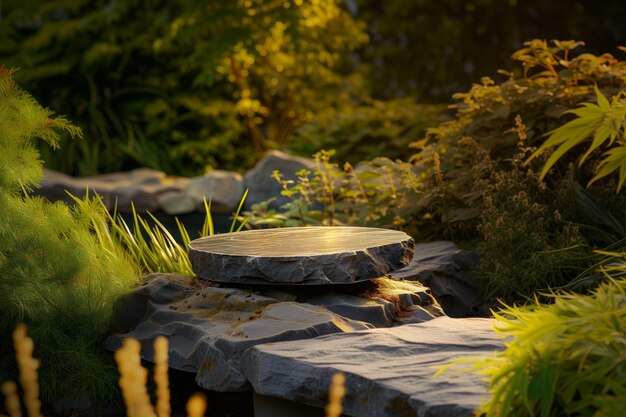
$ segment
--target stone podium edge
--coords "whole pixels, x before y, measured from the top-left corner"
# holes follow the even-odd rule
[[[308,258],[299,255],[263,257],[252,255],[233,255],[205,252],[193,247],[194,242],[212,238],[206,237],[192,241],[189,245],[189,258],[195,274],[200,278],[221,283],[238,284],[252,284],[317,285],[350,284],[385,276],[408,265],[413,258],[415,242],[413,238],[402,232],[407,238],[397,243],[382,244],[362,249],[328,254],[313,255]],[[245,233],[260,232],[265,229],[258,229],[235,233]],[[389,230],[381,228],[369,228],[375,230]],[[221,233],[220,237],[227,235]],[[317,226],[321,228],[329,226]]]

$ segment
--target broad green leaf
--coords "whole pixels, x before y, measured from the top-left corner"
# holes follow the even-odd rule
[[[597,86],[598,85],[594,85],[594,90],[596,94],[597,102],[599,106],[603,111],[607,112],[611,110],[611,106],[608,100],[600,91]]]
[[[605,124],[601,124],[596,130],[593,136],[592,144],[582,157],[578,165],[582,165],[583,163],[588,157],[591,153],[601,145],[615,133],[613,129]]]
[[[605,153],[606,157],[600,164],[600,170],[596,176],[589,182],[588,186],[589,186],[598,180],[616,171],[619,171],[619,180],[617,190],[619,193],[626,179],[626,145],[623,145],[612,149]]]
[[[581,143],[589,136],[586,131],[583,133],[573,137],[568,141],[564,143],[552,153],[546,162],[541,172],[540,177],[542,180],[550,169],[564,154],[577,145]]]
[[[594,89],[596,94],[597,104],[589,103],[582,103],[578,108],[565,112],[579,117],[555,129],[548,134],[548,139],[526,160],[527,164],[545,151],[553,147],[557,147],[549,156],[540,174],[541,179],[545,178],[548,172],[564,155],[575,147],[588,139],[592,138],[590,146],[582,156],[578,164],[582,165],[592,153],[603,145],[612,146],[621,134],[623,136],[625,107],[619,98],[615,98],[612,106],[608,99],[604,96],[596,86]],[[601,164],[601,171],[590,181],[588,185],[620,168],[620,180],[619,191],[626,177],[626,173],[622,176],[619,162],[614,159],[618,156],[612,153],[606,153],[607,157]]]

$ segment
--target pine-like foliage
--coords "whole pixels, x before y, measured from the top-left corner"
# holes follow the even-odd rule
[[[13,194],[20,190],[26,191],[42,177],[42,163],[39,159],[37,151],[33,143],[33,137],[42,139],[55,148],[59,140],[58,130],[67,130],[74,136],[82,134],[77,128],[69,124],[67,120],[61,117],[50,119],[50,112],[40,107],[32,97],[20,89],[13,80],[12,75],[13,71],[0,67],[0,124],[2,128],[0,132],[0,142],[3,150],[0,154],[0,186],[5,196],[9,193]]]
[[[99,202],[86,199],[72,208],[60,203],[52,204],[28,194],[28,189],[36,185],[42,176],[41,160],[32,142],[41,138],[52,146],[56,146],[61,130],[78,137],[82,133],[62,117],[52,118],[51,112],[41,107],[13,81],[11,71],[0,67],[0,334],[5,336],[0,339],[0,381],[14,377],[15,370],[10,366],[10,333],[18,322],[26,322],[37,345],[36,356],[42,359],[42,398],[45,402],[65,396],[86,396],[93,399],[110,394],[114,388],[114,366],[106,362],[100,342],[109,325],[114,301],[137,281],[138,273],[119,246],[109,237],[105,212]]]

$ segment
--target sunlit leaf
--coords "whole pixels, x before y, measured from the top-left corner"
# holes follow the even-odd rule
[[[591,138],[591,144],[579,161],[580,166],[584,163],[594,151],[603,146],[613,146],[617,140],[624,141],[624,129],[626,122],[624,116],[626,112],[626,101],[622,100],[617,95],[612,105],[596,86],[594,86],[597,104],[589,103],[582,103],[578,108],[565,112],[579,117],[561,126],[549,133],[548,139],[533,153],[527,161],[528,163],[551,148],[556,147],[549,156],[541,172],[541,179],[545,178],[550,169],[567,153],[575,147]],[[626,177],[626,171],[621,158],[626,158],[623,151],[612,149],[605,153],[606,158],[600,163],[600,172],[590,181],[589,185],[615,171],[619,171],[620,179],[618,186],[618,193],[621,188]]]
[[[617,192],[620,192],[623,185],[626,180],[626,144],[610,150],[605,153],[606,157],[600,164],[600,169],[598,173],[589,183],[589,185],[606,176],[616,171],[619,173],[619,180],[617,190]]]

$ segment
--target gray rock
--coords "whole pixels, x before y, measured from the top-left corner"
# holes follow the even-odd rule
[[[110,194],[110,199],[114,201],[114,204],[119,212],[131,212],[133,208],[138,211],[154,211],[159,210],[158,195],[169,190],[160,184],[150,185],[144,185],[130,184],[123,187],[120,183]]]
[[[40,187],[35,190],[35,193],[44,197],[50,201],[62,201],[68,204],[74,204],[73,200],[68,194],[68,192],[79,197],[83,197],[88,189],[91,195],[96,194],[101,196],[104,204],[109,208],[113,208],[114,202],[110,196],[114,188],[109,182],[101,182],[93,177],[75,178],[65,174],[44,168],[44,177],[41,182]]]
[[[240,174],[232,172],[215,170],[205,175],[191,179],[188,186],[184,190],[186,194],[192,198],[195,202],[197,210],[204,211],[204,197],[207,201],[211,200],[211,212],[217,214],[231,214],[237,209],[244,191],[243,182],[243,178]]]
[[[424,287],[410,282],[401,291],[391,279],[367,283],[362,295],[333,293],[327,296],[311,294],[310,288],[292,293],[277,287],[253,292],[242,289],[216,287],[195,278],[176,274],[153,274],[144,285],[137,288],[117,306],[118,314],[105,345],[109,350],[117,350],[125,337],[134,337],[142,343],[142,355],[149,361],[153,360],[152,342],[159,335],[166,335],[170,341],[169,361],[172,368],[195,373],[197,383],[204,388],[219,391],[236,391],[249,389],[240,364],[241,355],[253,345],[289,340],[310,339],[319,335],[364,330],[379,326],[397,325],[393,314],[406,317],[406,313],[397,311],[394,298],[403,293],[415,305],[431,312],[431,319],[443,313],[429,298]],[[348,291],[355,286],[342,286]]]
[[[117,184],[151,185],[155,185],[162,184],[166,178],[166,174],[160,171],[148,168],[140,168],[125,172],[121,172],[104,174],[90,177],[83,177],[84,180],[90,181],[105,182]]]
[[[324,292],[316,294],[305,293],[297,297],[298,302],[322,306],[331,311],[344,317],[369,323],[377,327],[390,327],[410,323],[415,323],[429,320],[444,315],[440,307],[429,293],[429,289],[416,282],[402,282],[387,278],[380,278],[372,281],[372,288],[352,294],[333,292]]]
[[[160,209],[169,215],[178,215],[190,213],[196,211],[196,201],[184,192],[175,190],[176,191],[168,191],[158,195],[157,199]]]
[[[406,417],[410,416],[449,417],[470,417],[486,395],[486,384],[481,376],[452,370],[433,378],[436,368],[459,357],[481,354],[489,354],[504,346],[491,327],[491,320],[478,318],[460,319],[441,317],[423,323],[406,325],[397,327],[323,336],[308,341],[293,341],[255,346],[244,353],[242,363],[244,374],[258,394],[285,399],[322,408],[327,402],[328,385],[334,372],[345,372],[347,393],[343,403],[344,415],[356,417]]]
[[[313,171],[315,168],[315,161],[310,158],[305,158],[294,156],[275,150],[270,150],[265,155],[253,168],[244,175],[244,185],[249,191],[244,207],[245,210],[251,210],[252,205],[260,203],[272,198],[277,198],[269,204],[269,208],[277,209],[291,200],[281,195],[282,187],[272,176],[272,171],[277,170],[282,174],[284,180],[296,180],[295,172],[305,168]]]
[[[189,246],[189,257],[195,273],[200,277],[222,282],[246,284],[301,284],[312,285],[350,283],[380,277],[409,263],[413,254],[413,239],[403,232],[385,229],[357,227],[294,227],[292,228],[252,230],[234,233],[216,235],[195,240]]]
[[[475,252],[459,250],[453,242],[443,241],[423,243],[415,244],[415,251],[410,264],[402,269],[390,273],[391,277],[409,280],[416,280],[431,289],[433,294],[443,308],[447,315],[451,317],[488,316],[484,306],[485,302],[481,292],[481,283],[474,271],[480,263],[480,257]]]
[[[137,210],[143,211],[147,210],[154,211],[159,208],[158,195],[170,191],[179,190],[184,183],[185,179],[169,179],[163,172],[145,168],[127,172],[106,174],[96,176],[75,178],[55,171],[44,169],[44,177],[41,186],[36,192],[51,201],[63,201],[69,204],[73,203],[67,192],[80,197],[84,196],[86,191],[100,195],[105,206],[110,209],[116,207],[121,212],[130,212],[133,203]]]

